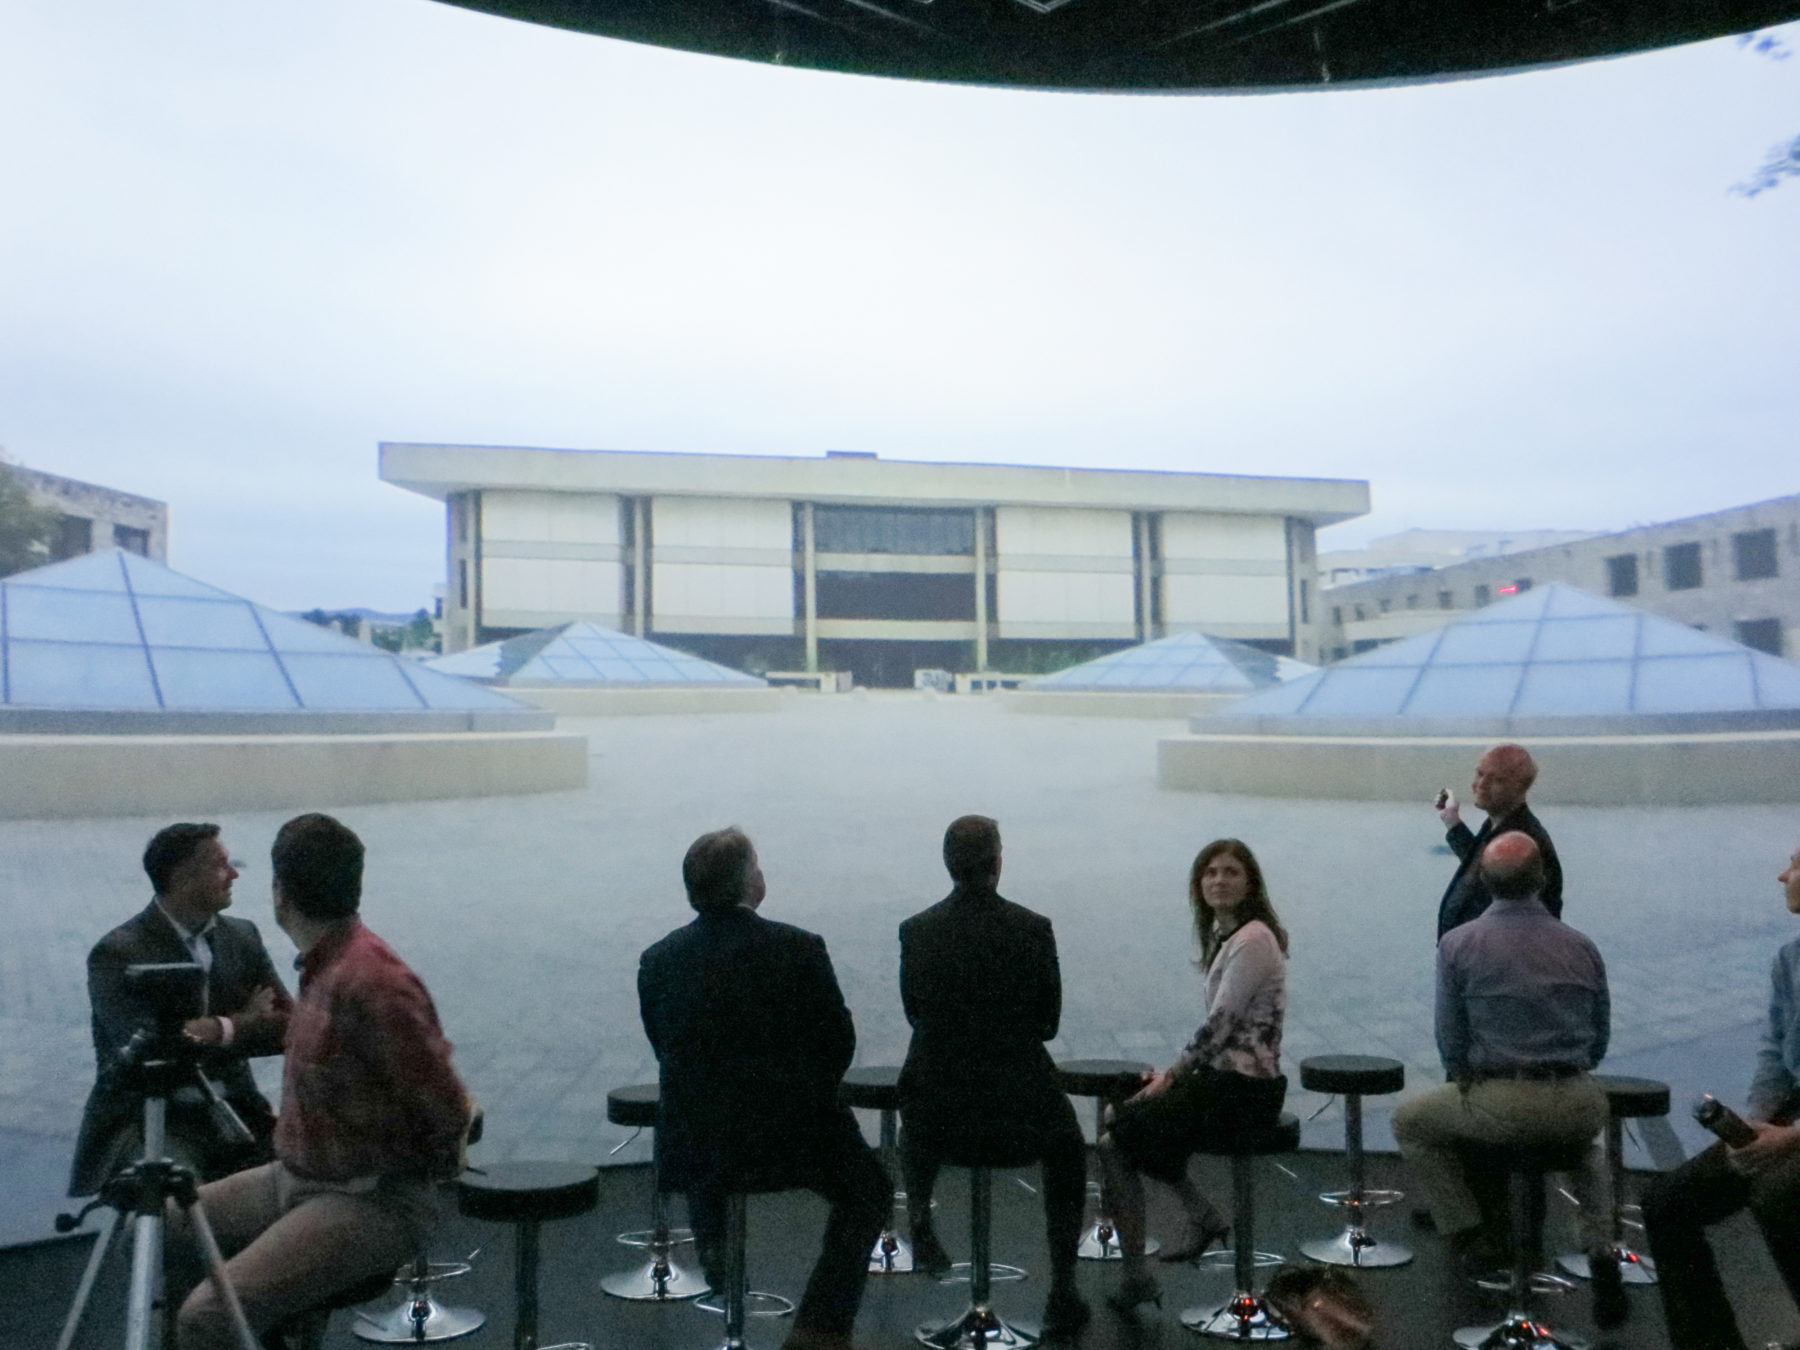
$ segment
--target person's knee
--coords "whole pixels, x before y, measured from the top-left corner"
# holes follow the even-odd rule
[[[236,1346],[235,1334],[227,1312],[209,1281],[194,1289],[180,1307],[176,1320],[176,1350],[211,1350]]]

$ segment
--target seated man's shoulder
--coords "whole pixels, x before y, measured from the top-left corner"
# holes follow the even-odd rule
[[[90,953],[90,960],[136,958],[137,949],[146,941],[149,932],[148,923],[151,911],[147,909],[137,913],[108,931],[96,942]]]

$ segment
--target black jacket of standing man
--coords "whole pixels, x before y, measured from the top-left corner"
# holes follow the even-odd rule
[[[764,919],[756,911],[767,891],[754,848],[743,832],[728,828],[696,839],[683,861],[683,878],[697,917],[643,952],[638,977],[641,1017],[661,1070],[656,1142],[662,1188],[686,1192],[703,1266],[716,1289],[722,1268],[725,1197],[731,1192],[807,1188],[822,1195],[832,1207],[821,1250],[796,1315],[788,1350],[843,1350],[849,1339],[868,1272],[869,1255],[891,1204],[891,1185],[837,1091],[854,1054],[855,1031],[822,939],[800,928]]]
[[[155,1023],[154,1011],[126,984],[125,969],[136,964],[197,962],[207,967],[205,1015],[188,1021],[185,1034],[198,1045],[200,1065],[256,1139],[249,1150],[226,1142],[194,1089],[186,1090],[171,1101],[167,1127],[171,1140],[208,1180],[266,1159],[275,1117],[249,1071],[248,1058],[280,1053],[291,1002],[253,922],[225,915],[237,873],[215,825],[183,823],[165,827],[150,840],[142,861],[156,894],[144,911],[105,935],[89,953],[87,967],[97,1079],[86,1105],[71,1169],[70,1195],[90,1195],[140,1147],[141,1096],[110,1079],[107,1070],[138,1029]]]
[[[1437,938],[1484,913],[1494,898],[1481,877],[1479,860],[1488,842],[1502,834],[1517,830],[1537,842],[1547,879],[1539,898],[1554,918],[1562,917],[1562,872],[1556,850],[1542,824],[1526,805],[1526,796],[1538,773],[1530,753],[1515,743],[1492,748],[1479,760],[1471,789],[1471,804],[1488,814],[1479,831],[1472,831],[1462,822],[1456,798],[1446,790],[1435,808],[1447,830],[1446,841],[1459,858],[1459,865],[1441,901],[1437,927]]]
[[[926,1270],[943,1270],[949,1262],[931,1224],[931,1197],[940,1163],[1017,1153],[1041,1159],[1052,1284],[1044,1319],[1045,1335],[1066,1334],[1086,1323],[1087,1311],[1073,1280],[1085,1193],[1085,1143],[1045,1043],[1059,1031],[1062,983],[1051,920],[998,896],[1002,854],[998,824],[984,816],[963,816],[948,826],[943,857],[956,887],[948,897],[902,923],[900,982],[904,1009],[914,1032],[899,1082],[903,1127],[902,1144],[916,1261]]]

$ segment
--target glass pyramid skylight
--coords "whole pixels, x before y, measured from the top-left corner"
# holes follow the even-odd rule
[[[1484,719],[1613,718],[1800,713],[1800,666],[1670,620],[1556,582],[1458,618],[1438,629],[1383,646],[1222,708],[1214,717],[1300,719]]]
[[[0,708],[158,712],[520,712],[517,701],[208,586],[131,552],[109,549],[0,579]]]
[[[569,622],[442,657],[428,663],[433,670],[490,684],[529,686],[677,686],[710,685],[765,686],[765,680],[627,634],[584,622]]]
[[[1315,670],[1309,665],[1235,641],[1193,633],[1182,633],[1109,654],[1032,681],[1029,688],[1043,690],[1246,694]]]

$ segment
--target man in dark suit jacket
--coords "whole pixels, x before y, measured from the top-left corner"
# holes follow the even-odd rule
[[[1546,831],[1526,804],[1526,795],[1537,777],[1537,766],[1528,752],[1520,745],[1508,744],[1492,748],[1478,763],[1471,791],[1471,803],[1488,814],[1479,832],[1473,832],[1462,821],[1454,796],[1446,789],[1434,805],[1447,831],[1446,841],[1459,858],[1459,866],[1440,903],[1437,931],[1439,941],[1452,929],[1480,916],[1489,906],[1493,897],[1482,879],[1479,860],[1488,842],[1506,832],[1519,831],[1537,842],[1546,875],[1545,886],[1539,898],[1554,918],[1562,917],[1562,872],[1556,851]]]
[[[291,1001],[252,921],[224,916],[237,873],[221,841],[217,824],[169,825],[151,839],[142,861],[156,894],[146,909],[99,940],[87,962],[97,1079],[85,1109],[71,1169],[70,1195],[94,1194],[113,1171],[141,1148],[141,1096],[111,1079],[108,1069],[138,1029],[155,1023],[154,1010],[126,984],[125,969],[133,964],[198,962],[206,971],[203,1014],[187,1021],[184,1031],[197,1048],[200,1067],[254,1136],[254,1146],[235,1144],[224,1136],[197,1088],[182,1088],[170,1103],[168,1130],[172,1151],[209,1180],[268,1158],[275,1117],[249,1071],[248,1057],[280,1053]]]
[[[846,1350],[868,1273],[869,1255],[891,1205],[892,1186],[848,1109],[837,1101],[840,1082],[853,1057],[856,1033],[821,937],[758,915],[766,888],[753,846],[741,830],[729,829],[704,835],[691,846],[683,862],[683,878],[696,918],[643,952],[638,981],[642,1021],[661,1068],[656,1142],[662,1187],[686,1192],[702,1264],[715,1288],[719,1287],[727,1193],[808,1187],[832,1206],[820,1253],[798,1308],[786,1350]]]
[[[1060,971],[1051,921],[997,895],[1002,846],[997,823],[983,816],[964,816],[948,826],[943,858],[956,886],[948,897],[900,925],[902,1003],[914,1032],[899,1082],[903,1128],[902,1147],[916,1259],[922,1269],[941,1271],[950,1264],[932,1226],[930,1200],[941,1161],[997,1156],[1033,1156],[1041,1160],[1052,1280],[1042,1328],[1046,1337],[1078,1331],[1089,1316],[1074,1279],[1085,1192],[1085,1144],[1044,1042],[1057,1035],[1061,1005]]]

